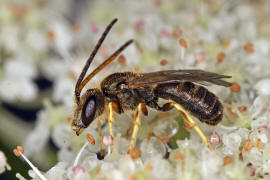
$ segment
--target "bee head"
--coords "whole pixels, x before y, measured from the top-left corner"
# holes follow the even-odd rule
[[[80,135],[86,127],[87,128],[94,120],[94,119],[102,114],[104,110],[104,97],[100,90],[98,89],[88,89],[82,96],[80,99],[79,104],[77,104],[74,110],[73,117],[72,126],[72,130],[76,132],[77,135]]]

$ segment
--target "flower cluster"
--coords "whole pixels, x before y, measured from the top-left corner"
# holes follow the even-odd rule
[[[33,156],[46,147],[50,137],[58,149],[57,153],[58,163],[43,173],[36,169],[28,171],[32,179],[106,179],[129,180],[144,179],[150,180],[161,179],[243,179],[270,178],[270,45],[269,38],[270,26],[269,1],[211,1],[140,0],[136,1],[107,0],[95,1],[88,4],[83,1],[71,1],[67,4],[64,0],[14,3],[4,0],[0,13],[0,22],[3,26],[0,31],[0,44],[0,56],[3,60],[0,69],[0,98],[7,102],[30,101],[40,97],[40,92],[33,80],[39,73],[54,83],[51,91],[52,99],[43,100],[44,108],[39,112],[34,130],[29,133],[25,140],[23,156]],[[114,131],[116,136],[111,138],[105,114],[101,119],[103,136],[99,136],[97,122],[93,122],[80,136],[76,136],[70,127],[75,83],[91,50],[96,43],[104,28],[115,16],[120,22],[112,29],[98,53],[88,72],[92,70],[126,41],[135,38],[135,43],[129,47],[111,64],[98,74],[87,84],[85,89],[98,85],[101,79],[112,72],[127,71],[146,72],[169,69],[200,69],[232,76],[229,80],[233,85],[229,88],[218,86],[208,86],[210,91],[216,94],[224,106],[224,117],[219,125],[212,127],[198,121],[195,121],[208,138],[212,148],[210,152],[193,128],[188,126],[175,109],[166,114],[150,110],[147,117],[143,117],[134,149],[127,154],[133,126],[133,114],[115,114]],[[24,178],[18,174],[19,180]],[[68,4],[75,7],[70,8]]]

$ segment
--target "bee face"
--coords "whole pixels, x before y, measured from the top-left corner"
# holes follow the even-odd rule
[[[85,127],[82,122],[80,116],[81,118],[81,108],[82,107],[78,106],[76,107],[75,108],[73,114],[73,119],[71,127],[72,127],[72,130],[76,132],[76,135],[80,135],[84,129]]]
[[[97,117],[103,113],[104,109],[104,99],[103,95],[100,91],[99,89],[89,89],[82,97],[79,105],[76,106],[74,112],[72,126],[72,130],[76,132],[77,135],[81,134],[83,130],[89,126],[94,120]]]

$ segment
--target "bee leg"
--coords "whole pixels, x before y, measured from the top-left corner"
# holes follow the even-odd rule
[[[133,129],[131,141],[129,147],[128,152],[132,152],[131,151],[133,148],[136,141],[137,134],[139,129],[139,127],[141,123],[141,112],[145,111],[146,107],[145,104],[141,103],[139,103],[136,109],[136,110],[134,118],[134,127]]]
[[[108,107],[108,116],[109,130],[110,135],[114,140],[113,125],[114,121],[113,110],[113,102],[109,102]],[[113,150],[113,144],[114,144],[112,141],[111,148],[111,153]]]
[[[209,141],[201,130],[193,119],[192,119],[181,105],[175,103],[171,103],[171,106],[175,107],[178,110],[181,115],[190,126],[194,128],[196,132],[197,132],[204,142],[208,148],[209,149],[211,150],[212,149],[210,144]]]
[[[100,151],[100,155],[103,156],[104,155],[103,150],[102,134],[101,121],[101,119],[99,118],[97,123],[98,127],[99,141]]]

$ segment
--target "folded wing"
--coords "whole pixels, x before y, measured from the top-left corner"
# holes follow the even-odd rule
[[[138,76],[138,77],[131,79],[128,83],[129,88],[134,88],[150,86],[154,86],[160,84],[175,83],[187,81],[197,83],[203,85],[210,83],[222,86],[228,87],[232,86],[230,85],[232,84],[221,79],[226,78],[231,78],[231,76],[222,75],[214,73],[201,70],[192,70],[187,69],[183,70],[174,70],[160,71],[148,73],[143,73]]]

